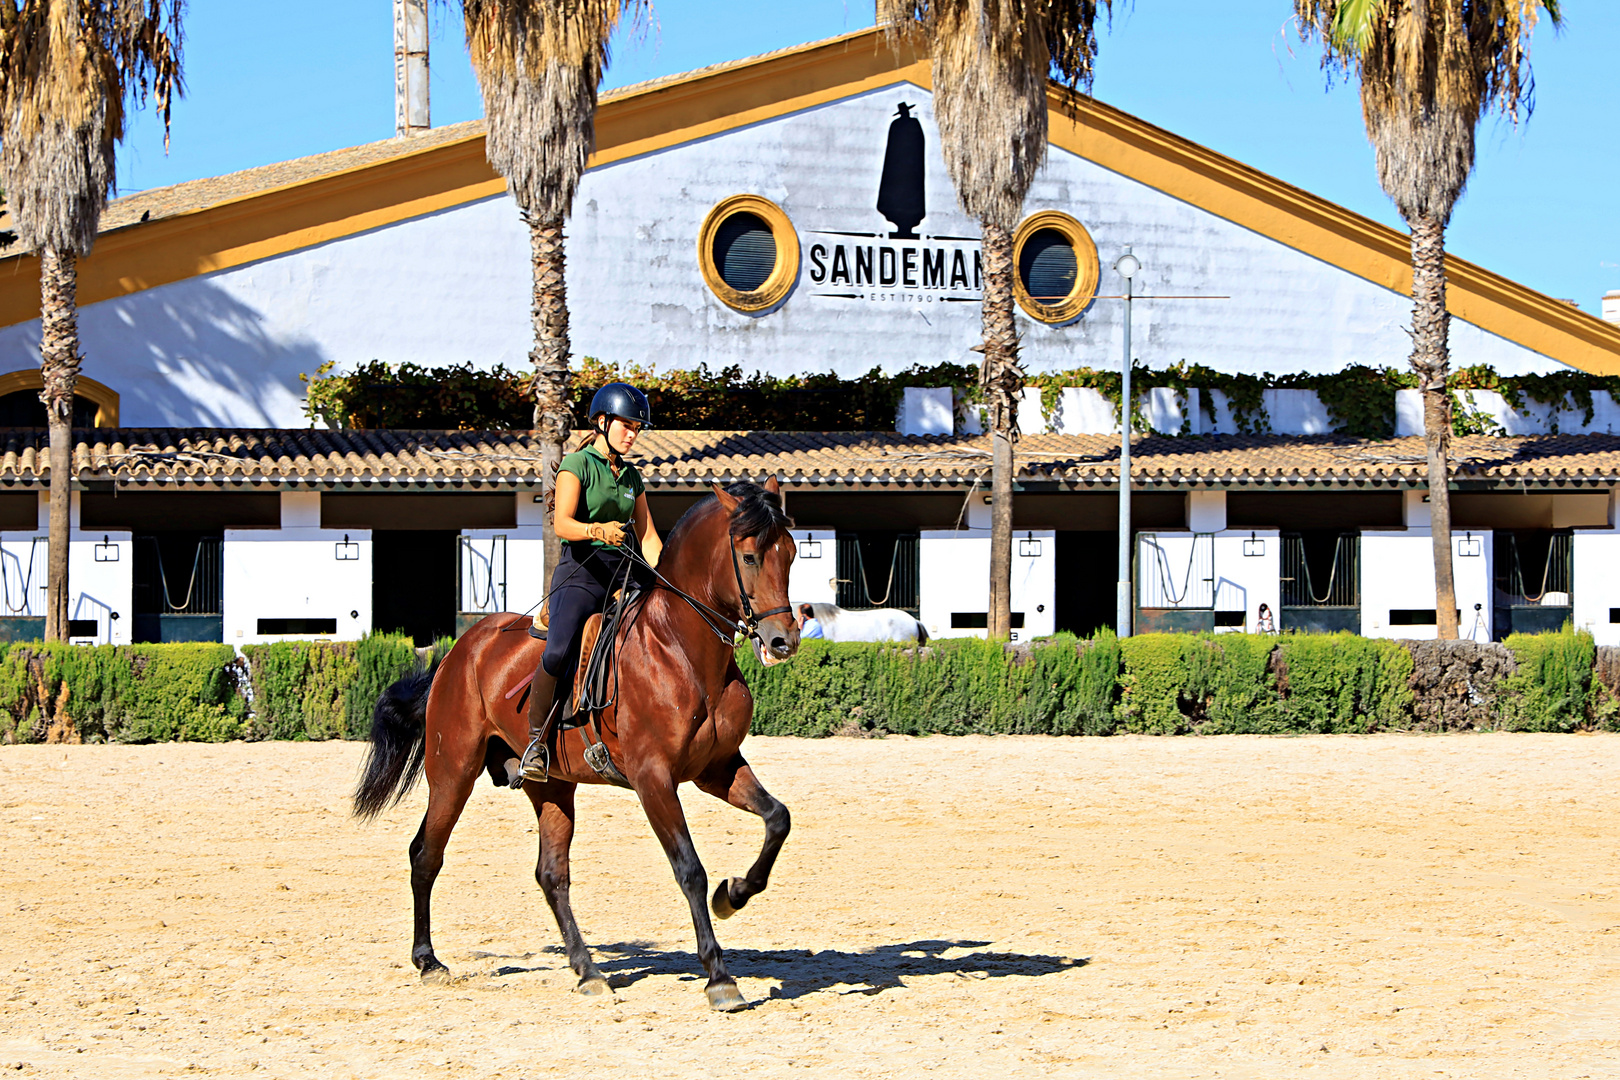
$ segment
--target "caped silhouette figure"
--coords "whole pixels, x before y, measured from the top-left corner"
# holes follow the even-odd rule
[[[925,194],[924,163],[924,134],[919,120],[911,115],[912,105],[900,102],[896,116],[890,126],[876,209],[896,227],[890,236],[897,239],[917,239],[915,228],[927,216]]]

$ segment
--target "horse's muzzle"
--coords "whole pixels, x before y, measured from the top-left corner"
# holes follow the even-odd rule
[[[787,619],[785,627],[778,626],[775,618],[760,625],[758,632],[760,643],[758,649],[761,661],[766,667],[789,659],[798,651],[800,644],[800,633],[796,622]]]

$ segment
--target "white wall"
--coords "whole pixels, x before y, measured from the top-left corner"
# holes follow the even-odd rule
[[[1392,609],[1434,609],[1435,593],[1432,536],[1427,528],[1361,532],[1361,557],[1362,635],[1370,637],[1432,640],[1436,635],[1436,626],[1390,626],[1389,614]],[[1491,640],[1492,616],[1493,547],[1492,532],[1475,530],[1453,533],[1453,576],[1459,616],[1459,636],[1482,641]],[[1478,556],[1462,556],[1461,551],[1478,549]]]
[[[584,177],[568,227],[571,334],[578,354],[660,367],[739,364],[745,372],[861,374],[875,365],[893,373],[917,363],[978,362],[979,305],[942,302],[927,290],[863,289],[851,300],[812,280],[812,249],[836,230],[886,235],[890,227],[874,207],[889,125],[900,101],[916,105],[927,142],[925,237],[976,236],[979,224],[959,211],[941,156],[929,93],[913,84],[897,84],[593,170]],[[504,194],[238,267],[85,306],[79,313],[86,374],[119,391],[124,425],[304,426],[300,375],[331,361],[346,370],[371,360],[524,368],[530,342],[528,233]],[[1136,304],[1133,342],[1138,360],[1157,367],[1184,360],[1229,372],[1333,372],[1353,363],[1402,366],[1409,351],[1409,298],[1055,147],[1026,198],[1026,210],[1059,209],[1074,215],[1092,232],[1105,267],[1101,293],[1115,291],[1111,260],[1128,243],[1144,264],[1137,283],[1144,293],[1224,295],[1227,301]],[[803,260],[795,291],[774,311],[744,315],[721,304],[700,279],[695,248],[703,218],[720,199],[751,192],[779,202],[798,230]],[[1122,345],[1122,304],[1098,299],[1070,325],[1053,327],[1018,314],[1022,361],[1032,373],[1086,366],[1117,369]],[[1460,320],[1453,320],[1450,345],[1457,366],[1489,363],[1505,374],[1557,370],[1561,365]],[[0,329],[0,372],[38,367],[39,322]],[[975,241],[937,241],[971,250]]]
[[[223,572],[223,632],[226,643],[240,645],[292,639],[357,640],[372,628],[372,544],[370,530],[340,530],[303,527],[277,529],[225,529],[222,550]],[[260,635],[256,623],[263,618],[335,618],[335,635]],[[338,560],[336,545],[347,541],[355,546],[356,559]],[[410,582],[399,582],[399,587],[408,588]]]
[[[1232,530],[1217,533],[1213,540],[1215,584],[1214,609],[1219,612],[1244,611],[1244,624],[1237,627],[1216,627],[1218,633],[1222,630],[1256,632],[1259,628],[1259,606],[1266,605],[1272,616],[1272,628],[1276,630],[1280,599],[1280,538],[1277,530]]]
[[[1500,392],[1480,390],[1458,390],[1457,397],[1463,407],[1479,416],[1489,430],[1495,429],[1506,435],[1546,434],[1555,431],[1562,434],[1599,433],[1606,434],[1620,433],[1620,405],[1608,391],[1592,391],[1593,417],[1588,421],[1583,408],[1554,409],[1527,399],[1520,410],[1512,408]],[[1397,391],[1397,435],[1423,435],[1425,430],[1421,393],[1417,388]]]
[[[1599,645],[1620,645],[1620,623],[1611,622],[1610,610],[1620,608],[1620,529],[1590,530],[1581,529],[1573,533],[1573,621],[1576,626],[1590,631]]]
[[[74,532],[69,543],[69,619],[96,619],[97,631],[93,637],[78,637],[71,640],[96,644],[129,644],[133,626],[133,545],[129,531],[103,530],[90,534]],[[0,577],[4,580],[0,597],[0,617],[45,617],[47,605],[47,534],[45,530],[0,532]]]
[[[836,603],[836,531],[827,529],[795,529],[791,533],[797,546],[797,554],[789,573],[789,599],[795,607],[802,603]]]
[[[991,539],[987,530],[962,530],[921,530],[919,546],[920,580],[920,619],[931,637],[986,636],[984,629],[952,629],[952,614],[959,612],[988,613]],[[1055,633],[1054,607],[1056,551],[1054,531],[1015,530],[1013,545],[1011,611],[1024,613],[1024,628],[1012,631],[1012,640],[1027,640]],[[1039,556],[1020,555],[1020,541],[1039,542]]]

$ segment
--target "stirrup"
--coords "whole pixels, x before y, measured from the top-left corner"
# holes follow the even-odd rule
[[[530,742],[522,757],[518,774],[510,783],[511,789],[518,789],[526,779],[542,783],[549,779],[549,750],[546,744],[548,733],[532,732]]]

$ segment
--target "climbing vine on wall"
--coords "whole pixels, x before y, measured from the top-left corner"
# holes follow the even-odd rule
[[[1183,362],[1161,369],[1132,365],[1133,396],[1139,399],[1154,387],[1175,389],[1181,401],[1184,435],[1192,430],[1187,390],[1200,389],[1200,409],[1212,424],[1217,420],[1216,392],[1222,394],[1238,433],[1261,434],[1270,430],[1264,407],[1264,395],[1268,390],[1315,390],[1327,409],[1337,431],[1361,437],[1386,438],[1393,434],[1395,419],[1395,390],[1415,385],[1415,379],[1396,370],[1353,366],[1332,375],[1227,374],[1203,366]],[[1122,398],[1120,374],[1116,371],[1081,368],[1030,376],[1029,385],[1040,387],[1042,408],[1049,424],[1056,414],[1064,387],[1084,387],[1096,390],[1114,405],[1114,422],[1119,420]],[[1134,410],[1133,430],[1148,432],[1148,419],[1142,410]]]
[[[744,375],[737,365],[713,371],[704,366],[660,372],[638,365],[615,365],[586,356],[574,374],[574,426],[583,428],[591,395],[602,383],[625,380],[646,390],[658,424],[666,428],[842,431],[891,429],[905,387],[952,387],[959,414],[979,401],[975,365],[944,363],[885,375],[877,366],[853,379],[825,373],[788,376]],[[308,386],[305,410],[311,421],[338,427],[525,430],[533,426],[530,374],[500,367],[479,369],[467,364],[436,368],[374,360],[348,373],[337,372],[331,362],[301,378]],[[1217,419],[1216,393],[1223,395],[1237,433],[1262,434],[1270,430],[1263,396],[1271,390],[1309,390],[1318,394],[1337,432],[1361,438],[1391,438],[1395,429],[1395,392],[1417,386],[1415,376],[1402,370],[1354,365],[1333,374],[1229,374],[1182,362],[1160,369],[1133,365],[1132,384],[1139,402],[1153,387],[1174,389],[1181,404],[1183,434],[1193,431],[1188,390],[1199,389],[1200,410],[1211,424]],[[1588,424],[1594,417],[1593,393],[1606,390],[1620,399],[1620,378],[1570,371],[1544,375],[1504,377],[1485,365],[1454,370],[1449,379],[1455,435],[1502,433],[1474,401],[1469,391],[1495,391],[1520,412],[1532,402],[1555,413],[1578,410]],[[1029,375],[1028,385],[1039,389],[1042,409],[1049,423],[1056,417],[1064,387],[1092,388],[1113,404],[1115,424],[1120,414],[1122,380],[1118,370],[1077,368]],[[1147,432],[1146,410],[1135,409],[1132,428]]]
[[[606,382],[627,381],[646,391],[658,426],[677,429],[842,430],[888,430],[894,427],[896,410],[905,387],[952,387],[962,402],[977,400],[977,367],[949,364],[912,368],[890,375],[877,368],[850,380],[829,373],[779,377],[756,374],[745,376],[737,365],[711,372],[706,366],[657,373],[641,366],[620,366],[585,357],[574,373],[573,413],[575,429],[586,427],[588,406],[596,389]],[[447,430],[525,430],[532,427],[533,400],[529,375],[499,366],[481,370],[466,364],[435,368],[373,360],[350,372],[337,372],[331,362],[301,377],[308,389],[304,409],[312,422],[336,427]]]

